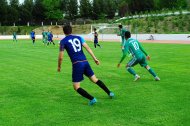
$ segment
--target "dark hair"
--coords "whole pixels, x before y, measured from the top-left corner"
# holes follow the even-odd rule
[[[96,31],[96,28],[93,29]]]
[[[125,32],[125,37],[128,38],[132,37],[131,36],[131,33],[128,31]]]
[[[119,29],[120,28],[124,27],[122,25],[118,25]]]
[[[68,35],[72,33],[72,27],[69,25],[65,25],[64,24],[63,29],[64,34]]]

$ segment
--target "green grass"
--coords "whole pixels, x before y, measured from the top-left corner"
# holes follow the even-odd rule
[[[58,46],[55,47],[52,45],[48,47],[44,47],[41,41],[37,41],[36,46],[32,46],[31,40],[20,40],[16,45],[10,40],[1,40],[0,43],[0,125],[5,126],[22,126],[26,125],[43,126],[52,126],[56,125],[63,126],[121,126],[190,126],[190,120],[190,67],[189,63],[190,59],[190,45],[164,44],[142,44],[146,50],[152,57],[152,58],[149,64],[161,78],[161,82],[155,82],[153,78],[145,69],[140,67],[139,65],[135,67],[136,72],[141,75],[141,79],[137,82],[133,82],[133,78],[125,69],[125,63],[123,63],[120,69],[116,68],[116,67],[121,55],[120,44],[118,43],[99,43],[104,47],[101,49],[94,49],[92,43],[89,43],[94,52],[101,62],[99,66],[95,65],[91,57],[87,54],[88,59],[97,77],[103,81],[116,95],[115,99],[109,99],[107,95],[97,86],[93,84],[86,78],[80,85],[99,100],[95,106],[88,106],[88,100],[77,94],[73,89],[71,81],[71,63],[66,52],[65,54],[61,73],[56,72],[57,66]],[[125,62],[130,59],[128,57]]]

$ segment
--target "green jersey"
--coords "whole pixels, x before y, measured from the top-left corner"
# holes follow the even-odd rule
[[[46,31],[42,32],[42,37],[45,38],[46,36],[46,32],[44,32]]]
[[[13,32],[13,37],[16,38],[16,32]]]
[[[124,48],[123,55],[120,61],[120,63],[123,61],[126,56],[128,52],[132,54],[132,56],[138,59],[144,56],[145,53],[146,57],[148,55],[145,51],[141,45],[138,41],[138,40],[132,38],[128,38],[130,39],[124,41]]]

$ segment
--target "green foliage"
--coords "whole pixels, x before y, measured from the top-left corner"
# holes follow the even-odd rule
[[[80,13],[81,17],[85,18],[89,18],[92,17],[92,6],[90,0],[80,0]]]
[[[13,32],[17,32],[18,35],[25,35],[30,33],[33,29],[37,28],[37,26],[29,26],[31,27],[25,26],[14,26],[16,27],[12,26],[1,26],[0,29],[0,34],[5,35],[12,35]]]
[[[60,2],[59,1],[49,0],[43,0],[43,5],[44,3],[45,7],[46,12],[45,10],[46,19],[51,20],[55,20],[62,19],[63,18],[63,14],[61,10],[60,11],[59,6]]]
[[[8,17],[7,18],[8,11],[8,4],[6,0],[0,0],[0,23],[6,23],[8,20],[7,21]]]
[[[35,0],[34,4],[33,15],[36,19],[36,20],[40,21],[38,20],[46,20],[44,19],[48,17],[45,16],[45,12],[47,11],[44,5],[42,0]]]
[[[152,16],[153,17],[147,17],[135,19],[127,19],[119,21],[123,24],[129,25],[128,24],[128,22],[132,22],[132,29],[134,29],[136,24],[136,20],[138,20],[138,29],[139,33],[190,33],[190,30],[189,32],[188,28],[190,24],[189,21],[190,15],[182,15],[184,14],[176,16],[160,16],[156,17]]]
[[[118,13],[120,17],[132,15],[137,14],[137,15],[143,12],[147,14],[157,10],[161,10],[166,11],[173,9],[173,12],[177,10],[178,9],[188,9],[189,5],[188,0],[166,0],[168,1],[162,0],[119,0],[80,0],[80,4],[78,4],[78,0],[24,0],[24,3],[20,4],[19,4],[18,0],[10,0],[10,5],[6,4],[8,0],[0,0],[0,16],[1,14],[0,22],[3,24],[11,25],[15,22],[20,24],[23,25],[29,22],[34,23],[32,24],[38,23],[43,21],[44,22],[56,21],[60,22],[64,21],[63,19],[64,17],[66,21],[68,19],[71,21],[75,21],[77,18],[92,19],[98,20],[101,17],[101,21],[108,21],[105,19],[114,19],[116,13]],[[105,15],[104,17],[101,16]]]
[[[66,13],[67,15],[70,20],[75,20],[78,14],[78,4],[76,0],[69,0],[67,6],[66,5],[67,10]]]
[[[166,19],[163,23],[163,29],[164,33],[168,33],[169,29],[168,31],[168,23]]]

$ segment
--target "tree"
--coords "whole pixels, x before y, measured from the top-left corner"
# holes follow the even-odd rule
[[[149,10],[147,11],[154,10],[154,0],[140,0],[142,1],[136,0],[130,0],[132,1],[128,1],[129,5],[129,10],[130,8],[131,13],[135,14],[135,12],[139,12],[138,13],[142,11],[146,11]]]
[[[10,3],[8,11],[8,20],[12,23],[18,22],[19,20],[19,0],[10,0]]]
[[[67,19],[74,20],[75,20],[78,14],[78,4],[77,0],[68,0],[66,4],[67,4],[66,7],[66,16],[69,18]]]
[[[90,0],[80,0],[80,12],[79,10],[81,17],[86,18],[90,18],[92,14],[92,6]]]
[[[116,8],[115,4],[116,6],[116,1],[112,0],[108,0],[107,2],[106,9],[106,13],[107,17],[112,19],[113,18],[114,18],[116,12]]]
[[[19,9],[20,15],[21,24],[22,23],[24,24],[28,22],[33,22],[33,18],[32,14],[34,5],[33,4],[33,0],[25,0],[23,4],[21,5]]]
[[[40,21],[46,20],[45,19],[45,10],[46,12],[44,5],[43,6],[43,1],[41,0],[35,0],[34,2],[33,13],[33,17],[35,17],[35,20]]]
[[[118,8],[119,12],[119,16],[123,17],[124,16],[125,16],[127,12],[129,14],[130,13],[129,10],[129,3],[125,1],[121,1],[120,3],[119,1]]]
[[[7,21],[8,8],[8,4],[6,0],[0,0],[0,26],[2,22],[3,23],[6,23]]]
[[[63,13],[60,9],[60,1],[58,0],[59,1],[51,0],[44,0],[43,3],[44,7],[45,5],[45,11],[46,9],[45,13],[46,19],[51,20],[56,20],[64,18],[63,17]]]
[[[10,2],[10,6],[15,8],[18,9],[19,7],[19,0],[9,0]]]
[[[98,15],[101,13],[100,10],[100,6],[98,0],[93,0],[92,7],[92,11],[93,19],[98,19]]]
[[[27,22],[31,21],[32,17],[32,13],[27,9],[26,9],[24,5],[21,5],[19,9],[20,11],[19,10],[20,14],[20,23],[24,25],[26,25]]]
[[[92,14],[93,12],[92,16],[93,14],[93,19],[104,18],[105,18],[106,14],[106,2],[108,1],[97,0],[93,0],[92,7]]]

